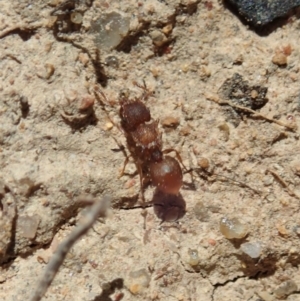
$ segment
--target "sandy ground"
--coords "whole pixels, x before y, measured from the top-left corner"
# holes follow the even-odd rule
[[[98,220],[92,229],[72,249],[46,295],[45,300],[77,300],[96,301],[119,300],[197,300],[248,301],[286,299],[290,301],[300,300],[299,247],[300,224],[299,202],[300,165],[299,122],[299,19],[292,15],[284,22],[259,31],[250,28],[221,2],[185,0],[157,1],[153,0],[83,1],[59,7],[62,1],[0,1],[0,163],[1,231],[0,258],[2,263],[0,275],[0,300],[29,300],[48,261],[58,245],[78,223],[84,211],[78,199],[87,195],[96,198],[106,195],[113,197],[112,210],[107,218]],[[189,174],[184,175],[185,184],[181,191],[182,198],[177,204],[161,201],[160,206],[148,206],[145,221],[139,203],[139,179],[132,161],[127,166],[125,175],[118,179],[125,157],[118,144],[126,145],[124,136],[118,129],[119,94],[128,92],[131,98],[142,96],[142,91],[132,83],[144,81],[155,94],[146,101],[154,119],[159,119],[165,148],[177,148],[186,166],[194,169],[194,182]],[[251,99],[256,100],[259,89],[267,88],[267,102],[258,110],[260,117],[241,110],[234,111],[226,101],[223,83],[237,73],[242,77]],[[96,30],[99,19],[114,11],[120,23],[114,30],[118,31],[127,26],[127,31],[117,38],[122,44],[113,48]],[[220,220],[225,217],[238,219],[247,226],[247,236],[242,239],[227,240],[220,231]],[[246,241],[260,247],[258,256],[252,258],[244,252],[242,246]],[[95,99],[94,86],[100,87],[109,100],[104,107]],[[147,187],[145,195],[148,202],[153,199],[153,187]],[[208,172],[199,170],[208,159]],[[162,218],[173,219],[180,217],[177,221],[162,222]],[[5,186],[14,192],[15,200]]]

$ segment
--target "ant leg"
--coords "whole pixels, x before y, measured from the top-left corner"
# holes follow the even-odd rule
[[[109,101],[104,93],[99,87],[100,86],[96,86],[93,88],[93,92],[95,93],[97,99],[100,103],[106,112],[107,112],[105,108],[105,106],[109,104]],[[103,100],[104,98],[104,102]]]
[[[139,174],[140,180],[140,191],[142,202],[142,207],[146,207],[144,206],[151,204],[151,201],[146,202],[145,195],[144,197],[144,193],[145,181],[146,183],[150,180],[149,179],[148,175],[143,174],[142,164],[141,166],[140,162],[137,162],[136,164],[137,170]]]
[[[129,159],[133,156],[132,155],[128,155],[125,148],[123,144],[122,144],[114,137],[112,137],[115,141],[118,146],[118,149],[112,149],[115,151],[122,151],[124,155],[125,158],[123,166],[121,171],[118,177],[119,178],[120,178],[124,175],[125,169],[128,163],[129,163]]]
[[[170,148],[171,149],[166,149],[162,151],[164,152],[162,153],[167,154],[171,152],[175,152],[176,156],[176,157],[183,167],[185,171],[185,173],[190,173],[191,175],[192,182],[194,183],[194,180],[193,169],[187,169],[187,167],[185,166],[179,153],[176,149]]]
[[[140,191],[142,202],[142,210],[141,215],[143,216],[144,220],[143,224],[143,228],[146,229],[147,214],[148,214],[146,207],[146,205],[150,203],[151,202],[147,203],[145,199],[144,192],[143,178],[142,167],[140,163],[136,164],[137,168],[140,178]]]
[[[119,176],[117,177],[120,178],[124,175],[125,169],[127,165],[129,162],[129,158],[133,156],[129,155],[128,157],[126,153],[126,157],[124,162],[123,167],[121,171]]]
[[[93,90],[94,93],[98,101],[101,105],[107,116],[109,120],[113,125],[114,126],[124,135],[125,134],[123,129],[121,128],[119,124],[117,124],[113,121],[109,115],[108,111],[107,111],[105,106],[109,105],[109,101],[104,93],[100,89],[97,85]],[[104,102],[103,100],[104,98]]]
[[[167,154],[171,152],[175,152],[176,156],[176,157],[181,164],[184,168],[186,172],[190,172],[189,171],[184,164],[181,157],[179,153],[176,149],[170,148],[171,149],[167,149],[163,150],[163,154]]]
[[[139,174],[140,180],[140,190],[142,201],[142,205],[144,206],[146,202],[145,199],[144,194],[143,179],[143,175],[142,168],[141,164],[137,163],[136,166]]]
[[[133,81],[133,84],[144,91],[143,94],[143,95],[141,100],[143,101],[147,100],[150,96],[152,96],[154,92],[149,90],[146,85],[144,78],[143,80],[143,85],[140,84],[135,81]]]

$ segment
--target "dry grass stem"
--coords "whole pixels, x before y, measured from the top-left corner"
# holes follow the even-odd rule
[[[242,110],[242,111],[250,113],[257,117],[259,117],[268,121],[269,122],[275,123],[288,129],[288,130],[295,131],[296,131],[297,127],[296,125],[289,125],[279,120],[274,119],[266,116],[249,108],[235,104],[230,101],[224,100],[219,99],[219,97],[211,96],[206,96],[207,99],[216,103],[220,105],[228,105],[235,109]]]
[[[23,23],[12,25],[12,26],[7,28],[0,32],[0,39],[1,39],[8,35],[14,31],[18,30],[25,31],[32,31],[38,28],[43,26],[44,24],[40,22],[33,24],[23,24]]]
[[[268,172],[281,184],[283,188],[285,188],[289,195],[293,197],[297,197],[295,198],[300,199],[300,196],[291,189],[289,188],[287,183],[283,179],[280,175],[273,170],[269,169],[267,169],[267,173]]]
[[[99,201],[95,202],[88,212],[85,216],[81,224],[78,225],[70,234],[59,246],[46,267],[45,272],[31,300],[32,301],[37,301],[41,300],[44,295],[51,284],[55,276],[63,262],[67,254],[76,241],[80,239],[88,231],[99,216],[99,215],[103,215],[109,206],[110,202],[110,197],[105,197]]]

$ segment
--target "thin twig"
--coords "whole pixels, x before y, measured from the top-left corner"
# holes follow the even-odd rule
[[[0,32],[0,39],[3,38],[13,32],[17,30],[26,31],[32,31],[38,28],[43,26],[44,24],[41,22],[37,22],[39,23],[30,24],[26,24],[22,23],[13,25],[10,27]]]
[[[296,124],[294,125],[289,125],[279,120],[274,119],[266,116],[249,108],[235,104],[230,101],[224,100],[219,99],[218,97],[210,96],[206,96],[207,99],[216,103],[220,105],[228,105],[235,109],[241,110],[252,114],[255,116],[259,117],[268,121],[271,122],[275,123],[288,129],[288,130],[295,131],[297,128]]]
[[[74,229],[66,239],[58,246],[57,250],[54,254],[46,267],[44,274],[31,300],[32,301],[40,301],[44,295],[51,284],[55,276],[63,262],[67,254],[75,242],[89,230],[100,214],[103,215],[108,207],[111,199],[108,197],[104,197],[102,200],[98,201],[91,207],[89,211],[84,218],[84,221]]]
[[[233,182],[231,183],[236,183],[238,185],[243,188],[246,188],[250,190],[259,195],[263,194],[262,193],[261,191],[254,188],[253,188],[247,184],[243,182],[236,180],[230,178],[222,175],[216,174],[216,177],[219,178],[223,178],[227,180]]]
[[[284,181],[284,180],[278,173],[273,170],[269,169],[267,169],[267,173],[268,172],[281,184],[283,188],[285,188],[290,196],[295,197],[298,199],[300,199],[300,196],[291,189],[289,187],[286,181]]]
[[[199,176],[203,176],[203,174],[201,174],[201,172],[205,174],[205,179],[206,177],[207,181],[209,176],[211,181],[212,179],[212,181],[216,179],[217,180],[225,182],[225,181],[229,181],[243,188],[246,188],[250,190],[259,195],[261,195],[263,192],[254,188],[247,184],[241,181],[235,180],[226,176],[215,173],[212,173],[200,168],[196,168],[194,169]],[[215,177],[214,178],[214,179],[211,178]]]

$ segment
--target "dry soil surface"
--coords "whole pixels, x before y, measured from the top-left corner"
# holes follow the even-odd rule
[[[300,151],[299,128],[300,124],[299,71],[300,52],[299,43],[300,21],[295,14],[262,30],[250,28],[220,1],[172,0],[168,1],[150,0],[38,1],[0,0],[0,191],[1,205],[0,262],[0,301],[29,300],[46,265],[57,246],[77,225],[85,211],[80,200],[90,197],[100,199],[104,194],[112,197],[112,208],[106,218],[98,220],[88,234],[75,244],[45,296],[45,300],[123,301],[132,300],[204,301],[273,300],[284,298],[290,301],[299,300],[300,226],[299,200],[300,196]],[[180,152],[183,162],[194,173],[185,173],[180,197],[171,200],[157,196],[151,186],[146,187],[145,197],[149,204],[144,213],[139,196],[140,184],[134,161],[127,164],[124,177],[118,178],[126,156],[119,145],[126,145],[124,134],[119,129],[119,99],[121,94],[133,98],[142,96],[144,90],[134,85],[134,81],[145,84],[153,94],[146,101],[153,118],[159,120],[165,149],[174,148]],[[220,232],[220,220],[238,219],[246,228],[241,239],[228,239]],[[96,90],[102,90],[108,101],[96,98]],[[236,86],[231,79],[237,75],[240,80]],[[250,104],[262,99],[258,107]],[[266,99],[259,94],[267,90]],[[247,106],[248,110],[236,106]]]

